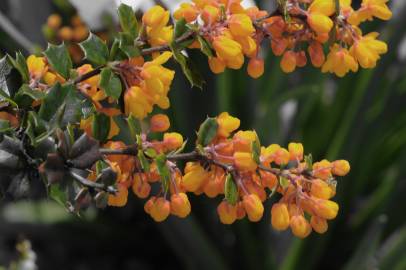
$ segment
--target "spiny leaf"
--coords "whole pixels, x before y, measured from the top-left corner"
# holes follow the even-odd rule
[[[106,141],[108,137],[110,130],[110,121],[111,121],[110,117],[102,113],[96,113],[93,117],[92,129],[92,133],[95,139],[96,139],[102,142]]]
[[[58,83],[56,83],[48,92],[45,97],[40,108],[39,113],[38,113],[41,118],[47,121],[49,121],[55,114],[58,110],[60,106],[64,103],[65,99],[69,92],[70,91],[75,91],[74,86],[70,84],[62,86]]]
[[[198,132],[197,137],[197,142],[199,145],[206,146],[211,143],[215,136],[216,136],[218,128],[218,124],[216,119],[214,118],[207,118],[201,125]]]
[[[109,53],[107,45],[97,36],[90,32],[90,33],[87,39],[79,44],[83,51],[84,51],[85,57],[87,59],[93,63],[97,65],[103,65],[107,63],[109,57]]]
[[[68,51],[64,43],[60,44],[62,45],[58,45],[48,44],[48,47],[44,54],[46,56],[49,63],[53,69],[66,79],[70,78],[70,71],[72,68],[72,62]]]
[[[22,78],[23,82],[28,83],[30,79],[29,74],[28,67],[25,59],[21,52],[17,52],[19,53],[16,53],[16,57],[15,59],[8,55],[8,58],[11,63],[19,72]]]
[[[100,75],[101,77],[99,84],[99,86],[103,89],[107,96],[113,97],[113,98],[117,99],[121,96],[122,87],[120,79],[114,73],[111,68],[103,68]]]
[[[118,9],[118,13],[120,24],[121,27],[123,31],[129,33],[133,38],[134,39],[137,37],[138,33],[138,23],[133,10],[131,7],[125,4],[121,4]]]

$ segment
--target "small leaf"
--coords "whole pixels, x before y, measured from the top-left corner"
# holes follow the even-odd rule
[[[213,57],[213,50],[209,42],[203,37],[199,35],[197,35],[197,38],[199,42],[201,49],[202,52],[208,57]]]
[[[197,142],[199,145],[206,146],[211,143],[215,136],[216,136],[218,128],[218,124],[216,119],[214,118],[207,118],[201,125],[198,132],[197,136]]]
[[[58,45],[48,44],[48,47],[44,54],[46,56],[49,63],[53,69],[66,79],[70,78],[70,71],[72,68],[72,62],[68,51],[64,43],[60,44],[62,45]]]
[[[30,80],[29,72],[26,60],[22,54],[20,53],[22,52],[18,52],[17,54],[16,52],[16,57],[15,59],[8,55],[8,58],[13,66],[18,70],[22,78],[23,82],[28,83]]]
[[[150,171],[150,165],[143,151],[138,151],[138,152],[137,156],[140,162],[141,166],[141,167],[145,173],[151,172]]]
[[[128,33],[131,34],[132,38],[134,39],[137,37],[138,33],[138,23],[133,10],[131,7],[125,4],[121,4],[118,9],[118,13],[120,24],[121,27],[123,31]]]
[[[229,204],[234,205],[237,203],[238,199],[238,189],[234,179],[232,175],[230,174],[228,174],[226,178],[224,190],[225,198]]]
[[[0,119],[0,133],[4,133],[12,130],[12,127],[10,126],[10,122],[7,120]]]
[[[44,92],[30,88],[27,84],[23,84],[19,89],[16,94],[14,98],[15,103],[17,103],[19,107],[24,108],[30,107],[31,106],[33,101],[41,100],[41,99],[45,98],[46,94]]]
[[[306,169],[308,170],[312,170],[313,165],[313,161],[312,154],[309,154],[305,156],[304,159],[306,165]]]
[[[90,32],[90,33],[87,39],[79,44],[83,51],[84,51],[85,57],[87,59],[91,62],[97,65],[103,65],[107,63],[109,57],[109,53],[107,45],[97,36]]]
[[[149,148],[144,151],[144,152],[147,157],[151,158],[155,158],[157,155],[157,153],[155,149],[153,148]]]
[[[107,96],[114,97],[112,98],[118,99],[120,96],[122,91],[122,87],[120,79],[115,75],[111,68],[103,68],[100,75],[101,77],[99,84],[99,86],[103,89]]]
[[[251,142],[252,154],[252,156],[254,160],[257,164],[260,164],[260,151],[261,153],[260,145],[258,140]]]
[[[280,176],[279,178],[279,182],[280,186],[284,189],[288,187],[289,186],[289,182],[288,178],[284,177],[285,176]]]
[[[174,40],[180,37],[186,33],[189,30],[187,26],[186,27],[186,22],[185,18],[182,17],[181,19],[177,21],[174,28],[173,39]]]
[[[130,115],[127,119],[127,121],[130,133],[133,140],[136,141],[137,135],[141,134],[142,132],[141,125],[140,121],[136,118],[134,116]]]
[[[0,101],[4,101],[8,102],[11,106],[16,107],[18,107],[18,105],[15,101],[11,99],[9,95],[3,90],[0,87]],[[1,80],[1,74],[0,76],[0,80]],[[1,86],[1,82],[0,81],[0,86]]]
[[[67,199],[67,195],[65,191],[60,188],[62,187],[58,184],[52,184],[49,189],[49,191],[48,193],[50,197],[51,198],[64,207],[66,207]]]
[[[60,106],[64,103],[65,99],[69,92],[70,91],[75,91],[74,86],[70,84],[62,86],[58,83],[56,83],[48,92],[45,97],[40,108],[39,113],[38,113],[41,118],[47,121],[49,121],[55,114],[58,110]]]
[[[119,46],[120,50],[129,58],[131,58],[136,57],[141,55],[141,52],[139,48],[135,45],[134,40],[134,39],[131,34],[121,32],[123,33],[119,33],[119,37],[120,41]]]
[[[161,176],[162,187],[165,193],[166,192],[169,190],[170,180],[170,176],[171,178],[170,172],[167,166],[166,165],[166,157],[163,153],[155,158],[156,163],[159,175]]]
[[[95,139],[96,139],[102,142],[106,141],[108,137],[110,130],[110,117],[102,113],[95,113],[93,118],[92,129],[92,133]]]

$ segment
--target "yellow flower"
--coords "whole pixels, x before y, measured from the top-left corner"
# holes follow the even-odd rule
[[[169,129],[170,125],[170,122],[168,116],[164,114],[157,114],[153,116],[152,116],[150,120],[150,128],[152,132],[163,132]]]
[[[289,143],[288,148],[290,155],[290,160],[297,160],[301,161],[303,159],[303,155],[304,149],[302,144],[300,143],[295,143],[291,142],[293,143]]]
[[[325,73],[327,72],[334,73],[338,76],[342,77],[347,74],[350,70],[354,72],[358,71],[358,64],[357,62],[347,49],[343,48],[337,44],[334,44],[331,48],[326,61],[322,67],[322,72]]]
[[[219,126],[217,132],[218,136],[225,137],[225,138],[229,137],[231,132],[235,131],[240,125],[240,121],[238,118],[231,116],[226,112],[222,112],[217,118],[217,122]]]
[[[220,36],[214,39],[213,46],[216,52],[219,57],[226,61],[232,61],[237,57],[242,54],[242,48],[240,44],[232,39],[228,37],[224,36]]]
[[[176,132],[171,132],[169,133],[164,133],[163,143],[164,143],[167,150],[174,150],[182,146],[183,142],[183,139],[182,135]]]
[[[170,204],[171,212],[172,214],[177,216],[183,218],[190,214],[191,210],[191,205],[186,194],[184,193],[177,193],[179,194],[174,194],[171,196],[171,200]]]
[[[326,180],[331,177],[331,170],[332,166],[330,162],[327,160],[325,159],[319,162],[315,162],[313,165],[313,174],[314,176],[323,180]]]
[[[208,60],[209,65],[210,69],[213,73],[218,74],[224,72],[226,65],[223,60],[217,57],[210,57]]]
[[[181,18],[185,18],[186,22],[191,22],[195,20],[196,20],[198,13],[197,9],[189,3],[182,3],[179,9],[175,11],[173,15],[176,20],[180,20]]]
[[[221,223],[226,224],[230,224],[234,223],[237,218],[237,207],[228,203],[227,201],[222,201],[217,208],[217,212],[220,218]]]
[[[392,13],[389,9],[386,3],[390,0],[363,0],[360,9],[356,11],[356,18],[358,22],[362,22],[366,20],[372,20],[374,16],[382,20],[388,20],[392,17]]]
[[[273,228],[277,230],[285,230],[289,227],[290,221],[290,219],[288,209],[286,204],[284,203],[276,203],[272,206],[271,211],[271,223]]]
[[[338,204],[329,200],[319,199],[315,202],[314,207],[314,209],[313,209],[316,215],[322,218],[329,220],[334,219],[337,215],[339,208]]]
[[[167,11],[160,6],[156,5],[155,6],[151,8],[146,12],[144,14],[142,18],[142,22],[147,26],[153,28],[161,28],[165,26],[168,23],[169,19],[169,11]]]
[[[254,28],[250,17],[245,14],[235,14],[231,15],[228,21],[228,25],[231,33],[233,34],[231,35],[238,37],[236,36],[242,37],[249,36],[255,32],[255,28]]]
[[[309,223],[304,217],[303,215],[295,215],[291,217],[290,222],[290,226],[293,234],[298,237],[300,238],[304,238],[308,236],[311,233],[312,229],[312,228]]]
[[[255,222],[259,221],[262,217],[263,216],[264,208],[262,203],[259,197],[255,194],[250,194],[243,197],[243,205],[246,212],[250,221]]]
[[[208,171],[203,170],[205,169],[197,163],[189,162],[186,166],[185,170],[185,174],[183,178],[182,179],[182,186],[188,191],[194,192],[198,190],[207,179],[209,175]]]
[[[143,92],[141,88],[137,86],[134,86],[129,89],[127,89],[124,95],[125,113],[128,115],[132,114],[135,117],[141,120],[145,118],[146,117],[148,113],[152,112],[153,105],[152,104],[148,99],[147,95]]]
[[[47,67],[45,61],[43,57],[37,57],[34,55],[30,55],[27,59],[26,61],[31,78],[32,78],[36,80],[40,80],[47,70]]]
[[[376,62],[380,59],[380,55],[387,52],[387,45],[384,41],[376,40],[379,34],[375,31],[364,36],[360,39],[355,41],[350,49],[350,53],[357,59],[361,67],[366,68],[373,68],[376,66]]]
[[[335,13],[335,5],[334,0],[315,0],[310,6],[308,10],[307,22],[314,31],[318,33],[326,33],[330,32],[334,24],[332,20],[329,17]]]
[[[257,163],[253,160],[252,153],[248,152],[235,152],[233,156],[234,158],[234,162],[237,168],[241,170],[251,171],[255,171],[257,167]]]
[[[332,172],[335,175],[341,176],[344,176],[349,173],[350,169],[350,165],[348,161],[344,160],[337,160],[333,162],[332,163],[332,167],[333,165]]]
[[[320,234],[322,234],[326,232],[328,228],[328,224],[326,220],[322,218],[316,216],[312,216],[310,221],[311,227],[312,225],[313,230]]]

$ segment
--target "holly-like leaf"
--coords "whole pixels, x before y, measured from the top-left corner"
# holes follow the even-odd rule
[[[155,159],[159,175],[160,175],[161,179],[162,185],[164,192],[166,192],[169,190],[170,180],[170,176],[171,178],[170,172],[167,166],[166,165],[166,156],[162,154],[160,155],[158,155]]]
[[[102,142],[106,141],[108,137],[110,130],[110,117],[102,113],[96,113],[93,118],[92,129],[92,133],[95,139],[96,139]]]
[[[199,35],[197,35],[197,38],[199,42],[201,49],[202,52],[208,57],[213,57],[213,50],[209,42],[203,37]]]
[[[9,97],[9,93],[7,85],[7,77],[10,73],[12,68],[8,61],[7,60],[7,56],[4,56],[4,57],[0,59],[0,89],[2,89]]]
[[[99,86],[103,89],[107,96],[114,97],[112,98],[118,99],[120,96],[122,91],[122,87],[120,79],[114,73],[111,68],[103,68],[100,75],[101,77],[99,84]]]
[[[121,29],[125,32],[129,33],[132,37],[134,39],[137,37],[138,33],[138,23],[133,10],[131,7],[125,4],[121,4],[118,9],[118,13]]]
[[[131,136],[135,143],[137,136],[137,135],[141,134],[142,130],[141,128],[141,124],[139,120],[134,117],[135,116],[130,115],[127,119],[127,121],[129,129]]]
[[[228,174],[226,178],[224,190],[225,194],[225,198],[229,204],[234,205],[237,203],[238,199],[238,189],[234,179],[232,175],[230,174]]]
[[[216,136],[218,128],[219,127],[216,119],[214,118],[207,118],[201,125],[198,132],[197,137],[197,142],[199,145],[206,146],[211,143],[215,136]]]
[[[83,51],[84,51],[85,57],[87,59],[91,62],[97,65],[103,65],[107,63],[109,57],[109,53],[108,48],[105,42],[104,42],[97,36],[90,32],[90,33],[87,39],[79,44]]]
[[[28,83],[30,79],[28,68],[26,61],[26,60],[22,54],[20,53],[22,52],[18,52],[17,54],[16,52],[16,57],[15,59],[9,55],[8,54],[8,58],[11,63],[19,72],[22,78],[23,82]]]
[[[11,98],[7,92],[0,88],[0,101],[5,101],[9,103],[9,105],[13,106],[14,107],[18,107],[18,104],[13,100]],[[0,76],[0,80],[1,80],[1,74]],[[0,81],[0,86],[1,86],[1,82]]]
[[[185,25],[187,24],[185,18],[182,18],[176,22],[174,29],[173,38],[174,40],[180,37],[186,33],[190,29]]]
[[[14,100],[18,107],[25,108],[30,107],[33,101],[44,99],[46,95],[44,92],[30,88],[27,84],[23,84],[19,89],[15,95]]]
[[[129,58],[131,58],[136,57],[141,55],[141,51],[140,50],[135,44],[133,36],[130,34],[125,32],[121,32],[120,34],[119,32],[119,41],[120,39],[119,45],[119,49]]]
[[[53,69],[66,79],[70,78],[70,71],[72,68],[72,61],[70,57],[69,53],[64,43],[60,44],[62,45],[58,45],[48,44],[48,47],[44,54],[46,56],[49,63]]]
[[[48,121],[55,115],[59,108],[64,102],[66,97],[70,91],[75,91],[75,90],[74,86],[70,84],[61,86],[59,83],[56,83],[48,92],[45,97],[40,108],[39,113],[39,117],[40,117],[45,120]]]
[[[141,166],[141,168],[142,168],[144,172],[148,173],[150,170],[150,165],[143,151],[138,151],[138,152],[137,156],[140,162]]]

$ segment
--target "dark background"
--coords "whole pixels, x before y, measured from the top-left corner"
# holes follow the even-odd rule
[[[16,257],[15,244],[21,235],[29,239],[36,254],[38,269],[284,269],[406,269],[406,181],[406,82],[405,57],[406,17],[406,5],[395,9],[394,18],[388,22],[375,21],[363,24],[364,33],[377,30],[389,45],[389,51],[379,62],[377,68],[347,75],[343,80],[323,73],[309,66],[286,76],[279,67],[279,58],[269,54],[265,44],[266,71],[259,80],[251,80],[244,69],[226,72],[218,77],[209,73],[205,58],[198,54],[192,56],[204,73],[207,83],[203,91],[191,89],[179,71],[170,92],[172,129],[180,132],[193,142],[194,132],[207,115],[213,116],[225,110],[240,118],[244,129],[256,129],[264,144],[277,143],[286,146],[289,141],[302,141],[306,152],[312,152],[315,159],[348,159],[352,167],[350,175],[339,180],[335,199],[341,205],[337,219],[329,223],[330,228],[325,235],[312,234],[305,240],[294,239],[289,231],[278,233],[270,227],[270,201],[265,202],[266,213],[262,221],[254,224],[244,220],[229,226],[220,225],[215,209],[221,198],[212,199],[192,196],[192,215],[185,220],[172,217],[160,224],[155,223],[143,212],[143,201],[130,194],[129,204],[124,208],[109,208],[103,211],[91,209],[80,218],[71,215],[54,202],[44,199],[6,203],[0,201],[0,265],[7,265]],[[40,30],[50,13],[61,10],[50,0],[1,0],[0,5],[1,14],[9,19],[30,42],[44,48],[47,44]],[[2,54],[21,50],[28,56],[27,46],[1,30],[0,35],[0,49]]]

